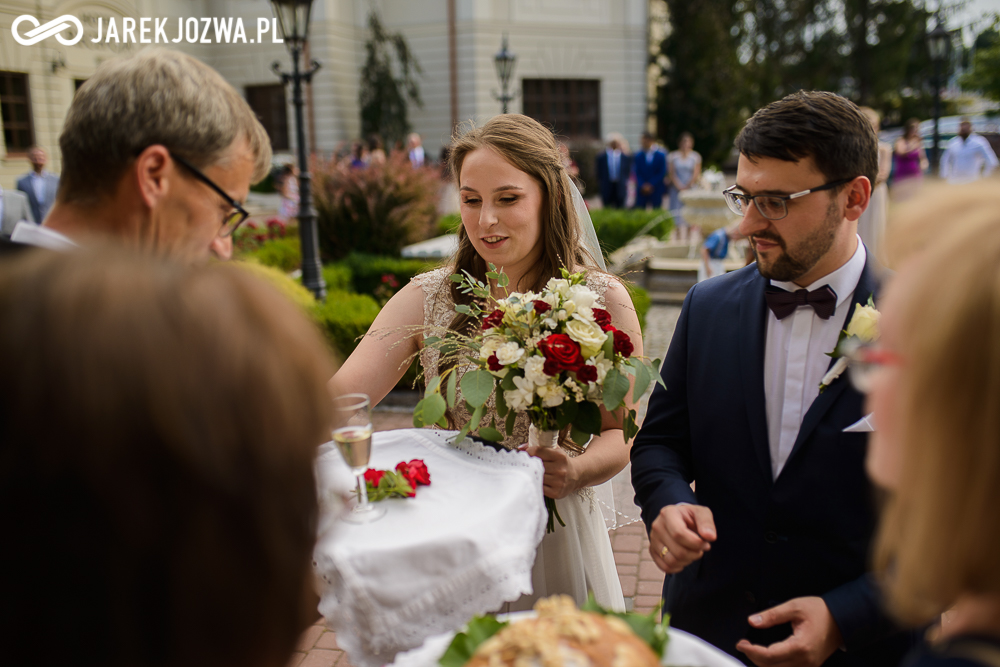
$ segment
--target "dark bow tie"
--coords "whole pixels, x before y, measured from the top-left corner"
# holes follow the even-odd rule
[[[815,311],[818,317],[825,320],[830,318],[836,310],[837,296],[835,292],[828,284],[811,291],[802,288],[792,293],[771,285],[766,288],[765,297],[768,306],[779,320],[783,319],[794,312],[799,306],[811,306]]]

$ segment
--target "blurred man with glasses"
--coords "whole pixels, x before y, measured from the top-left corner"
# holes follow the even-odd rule
[[[15,243],[65,250],[87,243],[87,238],[110,237],[130,245],[190,261],[203,261],[213,254],[226,260],[231,253],[230,235],[248,217],[244,205],[251,184],[262,179],[270,169],[271,148],[265,131],[244,98],[213,69],[190,56],[166,49],[153,49],[103,63],[74,96],[60,139],[63,167],[57,198],[43,225],[17,225],[10,239]]]
[[[724,193],[729,206],[742,217],[738,231],[749,239],[757,261],[745,268],[698,284],[688,293],[661,371],[667,388],[655,387],[645,421],[632,447],[632,479],[650,538],[652,558],[665,573],[664,609],[673,626],[694,633],[747,663],[763,666],[881,666],[898,664],[916,637],[896,631],[883,612],[876,587],[867,574],[869,545],[875,521],[871,487],[865,475],[866,436],[857,425],[864,417],[863,398],[843,375],[821,392],[820,384],[833,361],[829,355],[857,305],[879,296],[875,267],[857,233],[857,220],[867,206],[878,169],[877,139],[868,120],[853,103],[830,92],[798,92],[760,110],[748,121],[735,142],[740,152],[736,184]]]

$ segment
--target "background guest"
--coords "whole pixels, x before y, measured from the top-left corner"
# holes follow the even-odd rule
[[[914,117],[905,123],[904,134],[895,141],[893,152],[894,165],[892,175],[892,196],[894,200],[902,201],[914,195],[919,188],[922,181],[924,171],[928,168],[928,162],[919,129],[920,121]]]
[[[963,117],[958,135],[949,141],[941,160],[941,177],[953,184],[968,183],[990,175],[1000,164],[996,155],[988,141],[983,137],[972,132],[972,123]]]
[[[409,160],[412,166],[418,168],[425,165],[425,153],[420,135],[413,131],[408,137],[408,145],[407,147]]]
[[[5,190],[0,186],[0,239],[8,240],[16,225],[21,222],[31,223],[35,222],[27,196],[23,192]]]
[[[563,164],[569,176],[574,179],[578,179],[580,171],[578,166],[571,156],[569,148],[565,143],[560,141],[558,144],[559,151],[562,158]]]
[[[698,283],[711,277],[725,274],[725,261],[729,253],[730,241],[742,238],[739,229],[739,223],[737,222],[726,227],[715,230],[703,242],[700,252],[702,261],[698,270]]]
[[[596,155],[596,169],[602,203],[605,208],[625,208],[628,192],[628,184],[632,163],[632,159],[622,147],[622,142],[615,132],[608,136],[607,148]]]
[[[59,177],[43,169],[47,162],[47,156],[45,150],[38,146],[31,146],[28,151],[28,158],[33,170],[17,181],[17,189],[25,193],[31,206],[32,214],[36,223],[41,224],[55,200],[59,183]]]
[[[642,150],[633,156],[634,169],[636,180],[636,196],[634,208],[645,210],[648,206],[654,209],[662,208],[662,200],[666,190],[665,181],[667,173],[667,161],[665,153],[656,145],[654,136],[648,132],[644,132],[641,137]]]
[[[368,139],[368,164],[371,166],[380,166],[385,164],[387,157],[383,145],[382,139],[376,134],[371,134]]]
[[[881,259],[881,243],[885,230],[886,218],[888,211],[888,190],[886,182],[891,172],[892,164],[892,146],[886,142],[880,140],[878,146],[878,173],[876,182],[873,186],[868,208],[864,211],[858,221],[858,233],[868,249],[875,257]],[[880,118],[877,111],[869,107],[861,107],[861,110],[871,123],[877,136],[880,129]]]
[[[855,379],[869,391],[868,405],[877,425],[869,444],[867,467],[874,482],[890,490],[876,542],[876,565],[884,582],[890,607],[900,620],[917,627],[931,623],[948,609],[937,645],[924,647],[904,663],[911,667],[1000,665],[1000,470],[1000,419],[995,408],[1000,401],[1000,195],[994,185],[974,184],[922,196],[898,211],[889,222],[894,259],[905,258],[883,301],[878,348],[858,355]]]
[[[328,438],[333,410],[324,384],[333,368],[319,333],[291,303],[241,269],[220,264],[190,268],[122,249],[87,249],[72,253],[28,252],[0,266],[0,373],[8,389],[0,406],[0,517],[5,543],[0,560],[0,640],[4,664],[188,667],[228,666],[285,667],[301,631],[315,618],[311,561],[318,512],[313,466],[317,445]],[[53,614],[68,620],[54,633]]]
[[[670,191],[670,210],[674,218],[675,227],[679,239],[686,240],[689,234],[689,227],[680,212],[683,205],[680,196],[680,191],[689,190],[700,182],[702,160],[701,156],[693,150],[694,143],[693,136],[687,132],[680,134],[679,149],[670,153],[668,160],[668,178],[671,186]]]
[[[287,223],[298,216],[299,203],[298,174],[297,168],[291,164],[286,164],[279,168],[274,179],[276,188],[281,198],[278,211],[279,217]]]

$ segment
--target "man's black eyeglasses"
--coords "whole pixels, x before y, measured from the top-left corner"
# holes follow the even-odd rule
[[[749,207],[750,202],[753,202],[759,213],[764,217],[771,220],[779,220],[785,218],[788,214],[786,202],[816,192],[831,189],[850,182],[854,178],[849,178],[830,182],[814,188],[787,195],[759,195],[753,196],[736,191],[737,186],[732,186],[723,191],[724,196],[729,207],[733,212],[741,216],[745,215]]]
[[[228,237],[249,217],[249,213],[237,202],[208,177],[186,160],[170,152],[171,158],[187,169],[193,176],[207,185],[222,197],[234,210],[226,215],[219,233],[220,237]]]

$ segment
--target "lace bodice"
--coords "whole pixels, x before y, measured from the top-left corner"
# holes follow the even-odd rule
[[[421,286],[424,296],[424,325],[428,327],[448,327],[456,315],[450,289],[451,284],[449,277],[456,271],[450,266],[446,266],[414,277],[412,281]],[[528,441],[529,420],[526,413],[518,414],[512,434],[508,435],[501,444],[508,449],[513,449]],[[588,275],[587,284],[598,296],[597,307],[605,307],[605,294],[612,279],[610,275],[594,271]],[[439,375],[439,352],[435,349],[425,346],[420,353],[420,361],[426,380]],[[503,432],[503,420],[496,413],[495,398],[491,396],[487,404],[487,409],[481,424],[487,426],[494,420],[498,429]],[[469,421],[471,416],[460,399],[455,408],[448,411],[454,423],[463,424]],[[475,367],[471,363],[458,368],[459,376]]]

